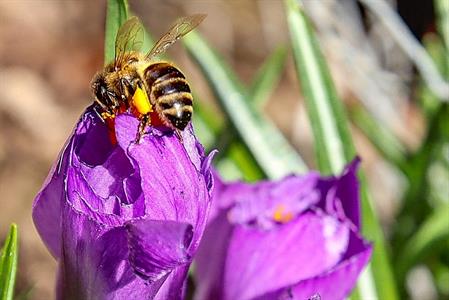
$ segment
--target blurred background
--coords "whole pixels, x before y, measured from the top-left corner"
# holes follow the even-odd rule
[[[405,25],[406,32],[397,32],[386,25],[388,15],[376,13],[376,1],[304,0],[304,9],[316,30],[322,50],[330,67],[338,92],[346,107],[351,124],[351,132],[366,173],[376,212],[381,223],[393,261],[405,251],[402,247],[438,207],[449,204],[449,127],[441,119],[441,94],[445,91],[437,86],[441,77],[448,74],[449,59],[438,30],[438,10],[433,1],[405,0],[391,1],[394,20]],[[0,7],[0,243],[4,238],[11,222],[18,223],[20,238],[20,262],[15,294],[18,299],[52,299],[57,265],[38,236],[31,219],[32,202],[65,141],[85,107],[91,103],[90,80],[103,65],[105,1],[14,1],[2,0]],[[148,30],[157,38],[180,16],[200,12],[209,14],[198,30],[237,75],[242,85],[250,85],[268,57],[278,60],[279,69],[270,90],[261,104],[261,116],[272,121],[310,168],[315,168],[313,139],[289,44],[289,31],[283,2],[275,0],[145,1],[130,1],[130,10],[140,17]],[[420,253],[412,264],[399,271],[397,278],[404,299],[449,299],[449,238],[443,234],[430,252]],[[213,118],[226,122],[206,80],[179,42],[168,51],[170,58],[184,71],[202,108]],[[218,147],[222,152],[217,160],[225,178],[255,180],[262,176],[257,171],[250,173],[241,172],[220,159],[229,153],[223,147],[236,137],[232,130],[223,131],[215,141],[195,118],[194,125],[207,148]],[[433,61],[422,61],[422,56],[410,54],[414,47],[425,48]],[[429,65],[440,68],[439,73],[424,72]]]

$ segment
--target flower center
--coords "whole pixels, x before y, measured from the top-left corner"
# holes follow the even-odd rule
[[[280,223],[286,223],[292,220],[293,218],[293,213],[287,210],[284,204],[278,204],[275,209],[273,215],[273,220]]]

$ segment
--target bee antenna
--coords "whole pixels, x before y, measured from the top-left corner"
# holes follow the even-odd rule
[[[104,124],[105,122],[105,121],[97,109],[98,109],[98,105],[95,105],[93,108],[94,111],[99,118]]]

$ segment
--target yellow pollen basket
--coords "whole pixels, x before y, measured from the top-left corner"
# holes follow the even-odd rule
[[[132,98],[133,105],[137,111],[141,114],[145,114],[149,113],[153,111],[152,106],[150,102],[146,93],[139,87],[138,86]]]
[[[111,114],[107,112],[102,112],[101,115],[102,118],[105,119],[111,119],[115,118],[115,114]]]
[[[273,216],[274,221],[281,223],[286,223],[292,220],[293,218],[293,214],[290,212],[286,211],[286,207],[284,205],[280,204],[275,209]]]

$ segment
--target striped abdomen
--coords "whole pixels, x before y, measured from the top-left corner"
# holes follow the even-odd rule
[[[155,108],[163,122],[168,126],[174,129],[182,130],[187,126],[191,119],[193,110],[192,104],[193,98],[191,94],[190,88],[184,76],[179,70],[169,63],[163,62],[152,64],[144,70],[144,78],[149,89],[149,95],[150,101]]]

